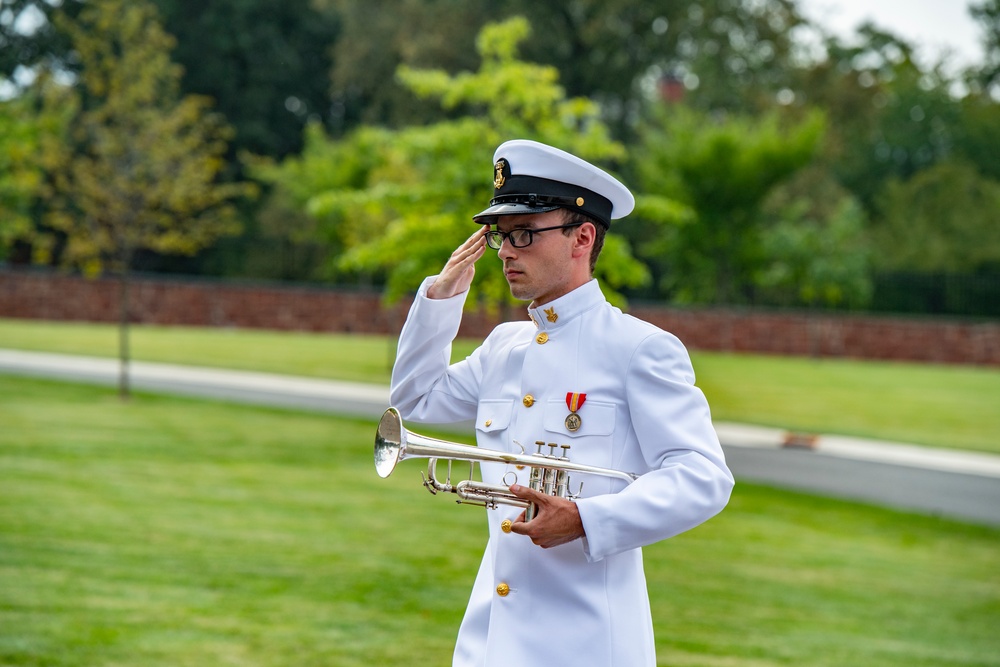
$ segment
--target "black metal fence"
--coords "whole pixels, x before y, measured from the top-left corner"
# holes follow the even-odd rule
[[[893,272],[874,274],[873,279],[873,296],[867,310],[886,313],[905,313],[1000,318],[1000,273],[970,274]]]

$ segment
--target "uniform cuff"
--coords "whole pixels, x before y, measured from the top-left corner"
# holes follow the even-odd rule
[[[601,552],[600,537],[602,528],[599,524],[599,520],[592,511],[592,503],[588,502],[589,499],[580,498],[575,501],[584,530],[585,534],[582,539],[584,554],[589,562],[596,562],[601,560],[607,555]],[[590,539],[592,535],[594,539]]]

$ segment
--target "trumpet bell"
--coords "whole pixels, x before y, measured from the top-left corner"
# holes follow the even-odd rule
[[[374,450],[374,460],[377,473],[381,478],[387,478],[401,459],[401,454],[405,448],[405,432],[400,415],[395,408],[389,408],[384,413],[379,423],[376,435]]]

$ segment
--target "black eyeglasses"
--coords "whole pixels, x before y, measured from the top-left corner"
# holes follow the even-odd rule
[[[533,241],[533,234],[551,230],[571,228],[582,225],[582,221],[558,226],[538,229],[524,228],[518,228],[509,232],[505,232],[497,230],[492,230],[485,233],[486,241],[487,245],[492,249],[499,250],[505,240],[509,241],[510,245],[515,248],[523,248],[529,246]]]

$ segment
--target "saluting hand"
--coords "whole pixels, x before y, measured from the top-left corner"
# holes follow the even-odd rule
[[[512,533],[529,536],[534,544],[543,548],[549,548],[570,542],[585,535],[585,532],[576,503],[561,497],[541,493],[520,485],[511,485],[510,492],[521,499],[535,503],[537,508],[536,517],[529,522],[525,522],[525,512],[521,514],[511,526]]]
[[[432,299],[443,299],[453,297],[467,290],[471,285],[475,272],[475,263],[483,256],[486,247],[485,240],[485,233],[490,230],[490,225],[484,225],[454,251],[445,266],[427,291],[427,296]]]

